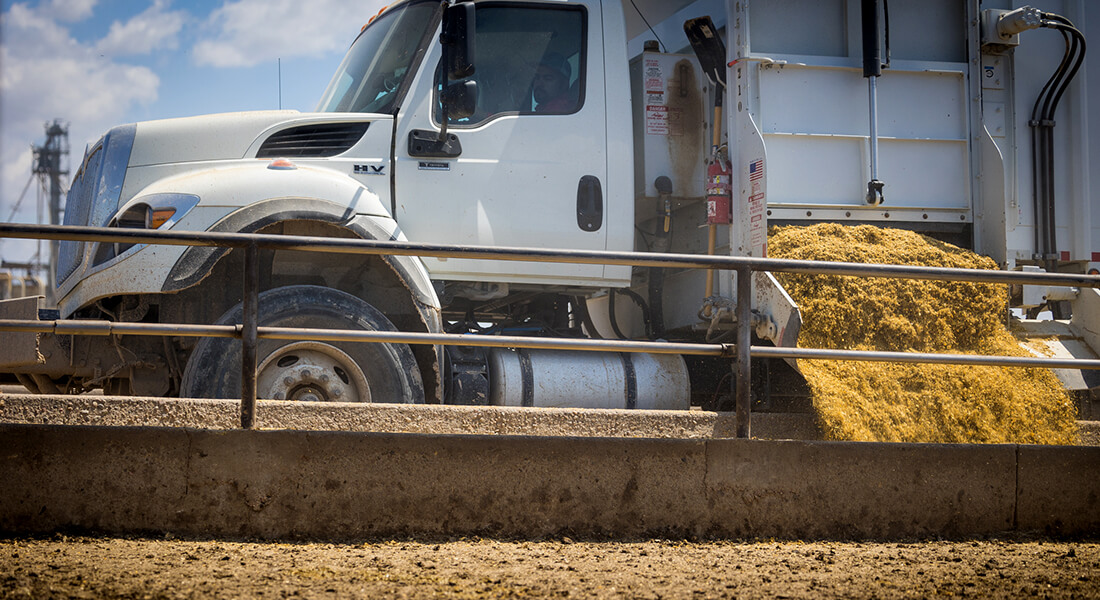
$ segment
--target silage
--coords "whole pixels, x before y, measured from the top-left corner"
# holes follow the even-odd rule
[[[798,363],[812,390],[814,407],[828,439],[909,442],[1029,443],[1063,444],[1075,441],[1074,410],[1072,401],[1049,369],[802,360]],[[801,309],[803,321],[799,347],[1027,356],[1007,328],[1007,289],[1004,285],[860,277],[776,274]],[[989,269],[998,268],[990,258],[912,232],[874,227],[821,224],[815,226],[774,228],[769,238],[769,256],[778,258]]]

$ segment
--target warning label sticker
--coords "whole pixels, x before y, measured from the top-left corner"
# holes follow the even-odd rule
[[[764,172],[764,161],[762,157],[748,162],[744,173],[750,183],[751,193],[748,198],[749,245],[753,256],[766,256],[767,232],[765,183]]]
[[[646,133],[650,135],[669,135],[669,122],[668,107],[661,105],[646,105]]]
[[[650,135],[667,135],[676,136],[683,135],[684,131],[684,122],[682,109],[674,107],[670,107],[659,105],[646,105],[646,133]]]
[[[750,246],[753,248],[755,256],[765,256],[761,250],[766,247],[766,230],[765,207],[766,203],[764,194],[757,194],[749,197]]]
[[[646,58],[643,67],[643,71],[644,85],[646,92],[663,92],[665,87],[663,74],[659,60],[655,58]]]

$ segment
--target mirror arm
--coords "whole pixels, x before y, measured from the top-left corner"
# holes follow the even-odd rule
[[[447,138],[448,123],[450,118],[448,112],[448,105],[445,97],[441,98],[442,107],[441,111],[442,115],[437,141],[442,142]]]

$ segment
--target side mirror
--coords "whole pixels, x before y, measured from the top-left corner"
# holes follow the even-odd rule
[[[468,80],[466,81],[449,84],[442,90],[442,104],[446,119],[460,119],[472,116],[476,110],[478,93],[477,82]]]
[[[462,79],[473,75],[475,68],[475,49],[474,45],[475,31],[475,8],[473,3],[467,2],[460,2],[447,7],[443,12],[442,29],[440,39],[443,49],[442,58],[447,79],[452,81]]]

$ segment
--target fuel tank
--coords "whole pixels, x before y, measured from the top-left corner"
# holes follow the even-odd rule
[[[663,355],[639,353],[617,353],[522,349],[493,349],[489,356],[490,404],[501,406],[565,407],[576,408],[689,410],[690,395],[688,371],[680,355]]]

